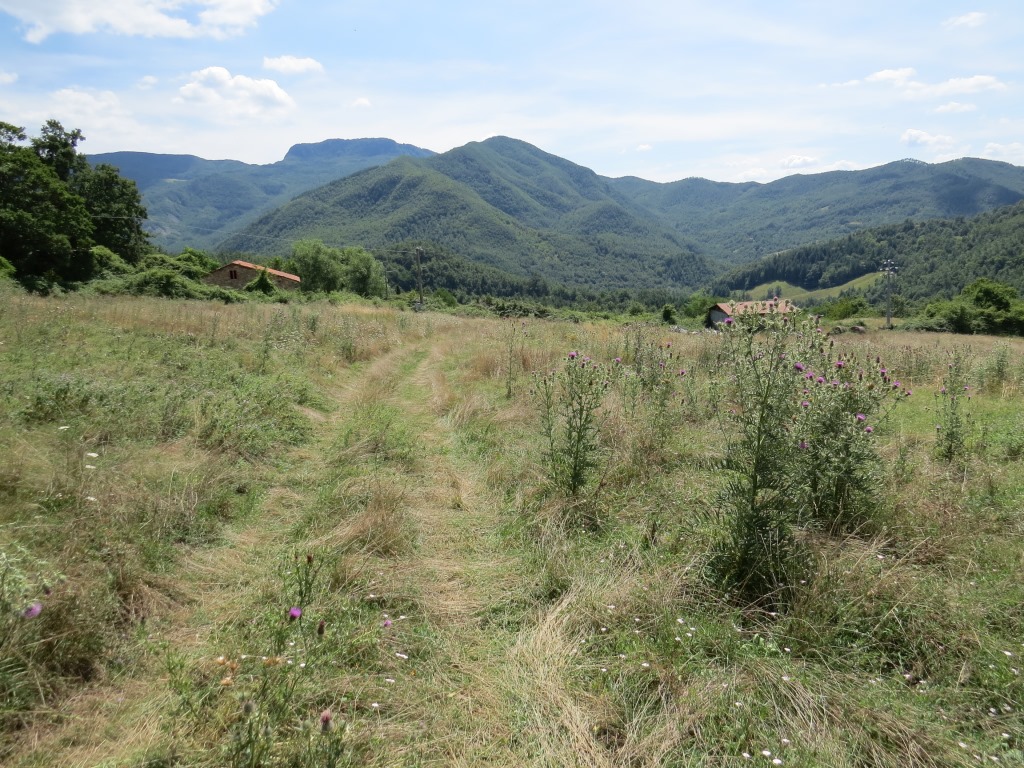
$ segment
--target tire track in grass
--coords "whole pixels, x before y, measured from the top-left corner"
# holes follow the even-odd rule
[[[395,370],[422,355],[422,343],[400,345],[365,365],[342,370],[343,378],[328,395],[337,403],[334,411],[313,422],[314,436],[308,444],[288,451],[286,471],[279,484],[271,484],[259,512],[236,525],[226,526],[221,545],[190,551],[177,567],[179,593],[187,597],[166,616],[151,624],[149,639],[155,649],[160,642],[194,660],[211,655],[210,638],[231,611],[245,604],[255,585],[268,577],[266,566],[270,553],[293,549],[291,537],[297,515],[316,490],[316,477],[324,471],[325,455],[355,406],[392,388]],[[104,681],[76,692],[58,705],[51,720],[22,732],[7,765],[17,768],[47,768],[54,765],[76,768],[135,764],[146,752],[166,739],[165,716],[174,706],[162,658],[151,652],[144,671],[126,678]],[[272,468],[263,467],[259,474],[277,473]]]
[[[418,710],[428,719],[431,738],[417,750],[419,759],[431,764],[465,766],[488,765],[610,765],[606,754],[593,738],[587,708],[567,685],[579,640],[572,638],[565,621],[571,610],[575,593],[566,594],[555,606],[507,626],[487,619],[505,608],[511,596],[528,595],[534,575],[524,557],[501,538],[501,494],[489,486],[479,460],[466,449],[457,420],[449,417],[469,396],[464,389],[452,396],[443,370],[447,349],[438,343],[412,376],[395,390],[395,399],[421,434],[422,457],[418,491],[410,507],[420,533],[415,554],[401,563],[398,580],[422,596],[423,607],[438,636],[438,655],[415,682]]]

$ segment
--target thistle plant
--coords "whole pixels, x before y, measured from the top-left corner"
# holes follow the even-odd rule
[[[938,420],[936,427],[936,456],[947,462],[962,461],[965,456],[969,426],[969,416],[964,405],[970,398],[970,386],[968,382],[969,360],[968,353],[962,348],[950,352],[940,391],[935,395]]]
[[[511,320],[506,324],[504,336],[506,359],[505,371],[506,387],[506,399],[512,399],[517,375],[522,366],[523,353],[527,336],[526,321]]]
[[[792,352],[792,366],[798,390],[793,396],[799,400],[793,431],[796,448],[792,468],[793,493],[799,522],[820,526],[831,532],[853,532],[862,529],[875,517],[882,479],[880,458],[875,447],[874,432],[894,404],[912,393],[885,366],[880,359],[865,361],[850,353],[836,354],[833,342],[827,341],[807,324],[796,332],[797,343]]]
[[[600,451],[596,414],[602,403],[607,386],[604,370],[590,359],[574,351],[569,353],[561,369],[538,377],[536,390],[540,405],[542,429],[546,444],[545,459],[549,477],[553,484],[570,496],[577,496],[587,483],[593,471],[599,464]]]
[[[808,555],[794,534],[797,526],[821,527],[831,532],[860,530],[876,513],[882,471],[873,438],[876,427],[896,401],[911,394],[877,359],[869,365],[850,354],[840,354],[811,321],[796,321],[775,312],[770,302],[766,316],[748,314],[723,324],[723,348],[730,385],[729,411],[734,431],[723,466],[730,474],[719,501],[725,533],[710,563],[712,575],[735,596],[747,602],[778,608],[789,602],[793,586],[807,569]]]
[[[792,398],[794,378],[787,353],[790,331],[786,318],[772,313],[765,318],[742,314],[738,321],[723,323],[726,362],[732,385],[727,399],[734,430],[723,465],[729,476],[719,499],[718,508],[723,534],[709,562],[709,576],[738,600],[774,609],[789,602],[789,591],[803,569],[803,553],[793,533],[794,512],[792,503],[790,469],[794,446],[791,429],[798,405]]]

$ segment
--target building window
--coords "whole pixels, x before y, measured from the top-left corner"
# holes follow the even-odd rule
[[[231,269],[233,270],[229,270],[229,278],[233,280],[238,279],[238,274],[237,270]]]

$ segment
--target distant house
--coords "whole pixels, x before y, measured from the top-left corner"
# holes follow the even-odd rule
[[[265,271],[276,287],[283,290],[297,290],[301,281],[300,276],[243,261],[235,260],[215,270],[203,278],[203,282],[237,289],[241,289],[256,279],[261,271]]]
[[[710,328],[731,318],[741,314],[755,313],[761,315],[766,315],[770,313],[789,314],[798,311],[797,307],[787,300],[783,299],[775,299],[777,300],[738,302],[723,302],[715,304],[708,310],[705,325]]]

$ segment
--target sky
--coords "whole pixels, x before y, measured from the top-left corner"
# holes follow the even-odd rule
[[[281,160],[291,145],[337,138],[383,137],[440,152],[498,135],[514,137],[609,177],[632,176],[663,182],[696,176],[719,181],[769,181],[793,174],[865,168],[908,157],[935,163],[969,155],[1024,165],[1024,9],[1019,0],[917,1],[725,0],[711,1],[506,0],[426,2],[359,0],[0,0],[0,119],[35,135],[49,118],[83,131],[86,154],[131,150],[267,163]]]

